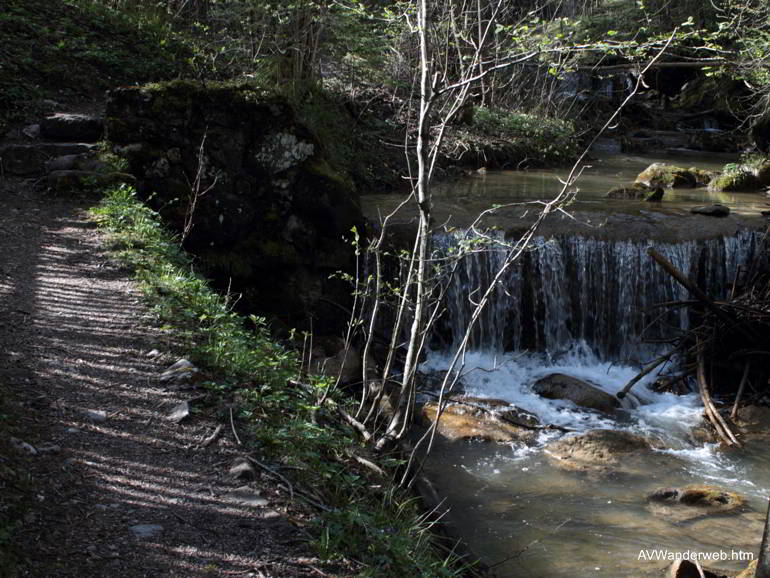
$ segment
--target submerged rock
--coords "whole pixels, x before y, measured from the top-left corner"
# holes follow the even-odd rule
[[[611,413],[620,406],[619,400],[614,396],[582,380],[560,373],[554,373],[540,379],[533,386],[533,391],[548,399],[559,399],[571,401],[579,406],[600,411],[606,413]]]
[[[623,431],[613,430],[591,430],[580,435],[560,439],[547,445],[545,449],[547,454],[553,459],[555,464],[562,468],[572,470],[602,472],[618,472],[629,473],[630,469],[621,464],[621,459],[625,460],[630,455],[650,452],[652,448],[650,441],[643,437]]]
[[[651,187],[642,183],[635,183],[630,185],[613,188],[607,194],[608,198],[618,199],[643,200],[650,202],[658,202],[662,200],[665,193],[663,187]]]
[[[653,188],[643,183],[634,183],[632,184],[613,188],[606,194],[607,198],[618,199],[627,199],[631,200],[642,199],[649,200],[649,198],[652,193],[657,193],[658,188]],[[662,189],[660,189],[660,196],[662,197],[663,193]]]
[[[694,214],[700,214],[708,216],[721,217],[725,217],[729,215],[730,211],[729,207],[719,204],[713,204],[715,205],[694,207],[689,211]]]
[[[471,439],[500,442],[533,442],[537,431],[523,427],[538,419],[534,415],[519,409],[504,401],[473,398],[466,398],[462,401],[452,401],[448,403],[438,421],[437,430],[440,435],[452,441]],[[422,414],[428,423],[435,423],[438,413],[438,402],[427,402],[422,409]]]
[[[648,495],[647,499],[653,514],[670,519],[677,522],[705,515],[721,514],[735,512],[743,508],[745,500],[742,496],[715,486],[705,485],[691,485],[680,488],[659,488]]]

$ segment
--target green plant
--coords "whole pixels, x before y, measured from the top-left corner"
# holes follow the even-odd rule
[[[431,546],[428,526],[405,491],[372,492],[371,485],[389,488],[387,479],[371,479],[372,474],[351,456],[364,451],[351,426],[338,418],[338,411],[352,403],[332,390],[333,380],[311,376],[296,380],[302,373],[298,355],[270,338],[264,319],[255,315],[243,316],[233,312],[231,296],[213,293],[205,279],[195,273],[190,258],[180,250],[178,241],[164,229],[157,214],[141,202],[130,187],[122,186],[108,191],[100,204],[92,210],[92,216],[110,235],[113,257],[133,269],[160,323],[185,345],[191,359],[217,377],[204,385],[222,400],[238,400],[237,416],[246,427],[251,444],[263,455],[293,467],[292,483],[297,487],[312,487],[314,495],[325,503],[316,523],[316,548],[326,558],[353,560],[363,575],[378,575],[384,567],[390,573],[411,576],[450,576],[457,567],[455,556],[439,556]],[[381,467],[398,468],[402,462],[392,459]]]

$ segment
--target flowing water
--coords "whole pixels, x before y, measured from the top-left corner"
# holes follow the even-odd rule
[[[558,225],[534,241],[533,248],[510,270],[475,329],[463,370],[463,387],[469,395],[506,400],[538,415],[541,421],[580,432],[595,428],[626,430],[662,441],[662,447],[649,455],[627,458],[633,467],[602,475],[558,469],[543,449],[548,442],[565,434],[549,431],[532,446],[473,443],[438,443],[426,467],[430,477],[451,507],[450,517],[470,545],[501,576],[660,576],[671,561],[655,557],[690,552],[721,557],[706,565],[736,570],[746,566],[746,557],[757,552],[770,485],[770,458],[760,442],[749,442],[744,449],[728,450],[695,441],[691,430],[702,421],[702,408],[697,394],[657,393],[648,388],[656,376],[650,375],[634,386],[634,402],[612,416],[580,409],[570,402],[544,399],[531,391],[534,381],[556,371],[592,382],[609,393],[617,393],[660,348],[644,340],[667,338],[690,324],[686,309],[666,313],[651,329],[657,303],[686,300],[688,294],[654,264],[645,251],[652,246],[714,297],[725,297],[741,264],[751,257],[760,234],[739,221],[721,220],[720,230],[708,229],[711,222],[685,214],[692,203],[724,202],[738,213],[757,213],[765,201],[757,194],[714,194],[698,189],[675,193],[663,207],[651,208],[643,202],[611,203],[602,196],[610,188],[629,181],[649,163],[662,159],[619,157],[603,161],[581,183],[578,205],[601,205],[599,210],[620,220],[583,235],[560,234]],[[441,189],[436,208],[454,216],[503,202],[549,198],[558,187],[554,172],[481,175]],[[439,328],[423,371],[445,370],[470,317],[471,288],[487,285],[502,260],[501,252],[482,252],[464,261],[447,295],[448,320]],[[645,496],[657,488],[692,484],[710,483],[745,495],[748,505],[741,513],[683,518],[650,506]],[[453,233],[436,237],[437,246],[446,248],[456,242]],[[653,225],[640,232],[622,224],[646,220]],[[381,197],[364,200],[382,209],[388,205]],[[711,169],[725,159],[712,159],[714,164],[689,162]]]

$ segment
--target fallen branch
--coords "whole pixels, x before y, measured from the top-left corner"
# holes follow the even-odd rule
[[[729,315],[722,309],[717,306],[713,300],[698,287],[683,275],[663,256],[654,249],[650,247],[647,252],[659,265],[681,285],[684,287],[706,307],[722,320],[730,327],[734,326],[751,342],[758,342],[762,340],[750,329],[741,325],[738,321]]]
[[[738,390],[736,396],[733,407],[730,414],[730,419],[734,421],[737,415],[738,407],[746,385],[750,368],[751,362],[747,361],[745,364],[744,369]]]
[[[673,350],[672,352],[655,360],[646,368],[629,381],[623,389],[616,394],[617,398],[621,399],[625,398],[628,393],[633,386],[644,377],[650,373],[659,366],[670,359],[673,354]]]
[[[704,412],[706,416],[712,424],[717,434],[726,444],[730,445],[741,446],[741,445],[715,407],[711,398],[707,381],[705,375],[705,363],[703,350],[698,352],[697,377],[700,395],[704,406]]]

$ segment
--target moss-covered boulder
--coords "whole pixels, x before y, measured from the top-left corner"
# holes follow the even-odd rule
[[[757,190],[761,187],[758,179],[751,171],[742,169],[724,173],[714,178],[709,184],[709,190],[717,192],[736,192]]]
[[[657,202],[662,201],[666,191],[661,187],[651,187],[641,183],[633,183],[633,184],[614,188],[609,191],[606,196],[613,199],[642,200],[650,202]]]
[[[693,188],[706,185],[711,179],[713,173],[695,168],[684,168],[662,163],[654,163],[641,172],[636,179],[636,183],[646,185],[653,188],[658,187],[683,188]]]
[[[198,257],[205,272],[221,286],[242,294],[241,304],[250,310],[277,315],[291,326],[305,326],[312,310],[316,327],[333,334],[339,321],[338,304],[344,305],[351,291],[347,284],[329,277],[335,272],[352,270],[353,250],[343,237],[350,237],[353,225],[362,230],[362,215],[352,181],[329,154],[327,145],[300,120],[300,115],[285,98],[245,84],[202,84],[190,81],[176,81],[171,83],[118,89],[110,93],[106,113],[106,133],[116,152],[127,158],[130,172],[136,176],[139,193],[158,209],[167,224],[180,233],[186,231],[185,248]]]

